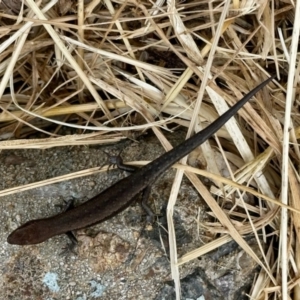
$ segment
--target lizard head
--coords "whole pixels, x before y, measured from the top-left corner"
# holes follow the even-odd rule
[[[15,230],[8,236],[7,241],[9,244],[22,245],[26,245],[37,244],[42,242],[53,236],[53,230],[49,230],[49,224],[45,222],[45,219],[36,219],[38,220],[33,220],[26,223],[21,226]]]

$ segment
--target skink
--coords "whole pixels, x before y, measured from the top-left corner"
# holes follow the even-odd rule
[[[22,225],[11,233],[7,238],[7,242],[11,244],[24,245],[28,245],[41,243],[54,236],[78,229],[84,228],[103,221],[112,217],[127,208],[133,201],[136,195],[155,182],[157,178],[179,160],[188,154],[214,134],[218,130],[248,101],[261,89],[269,83],[274,77],[274,75],[263,82],[251,91],[221,116],[207,127],[168,152],[165,153],[150,163],[137,170],[131,175],[119,181],[91,199],[72,209],[51,217],[33,220]]]

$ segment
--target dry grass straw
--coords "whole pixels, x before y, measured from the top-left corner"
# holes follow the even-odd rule
[[[296,64],[299,24],[299,0],[295,7],[284,2],[233,1],[217,2],[194,1],[180,3],[173,1],[143,4],[134,0],[124,1],[119,6],[109,0],[92,0],[86,6],[82,0],[75,4],[69,0],[41,1],[27,0],[21,8],[12,7],[1,13],[0,76],[0,104],[2,111],[0,115],[0,149],[36,148],[105,143],[112,143],[124,138],[123,132],[139,131],[151,128],[166,150],[172,148],[162,131],[172,123],[188,127],[188,136],[210,123],[246,93],[274,72],[282,77],[281,84],[271,83],[258,94],[218,134],[217,146],[229,170],[230,179],[225,179],[215,161],[214,150],[208,141],[202,147],[209,172],[185,166],[186,157],[178,168],[171,193],[167,211],[169,228],[171,268],[178,299],[180,294],[179,266],[233,239],[262,267],[249,295],[253,299],[291,299],[299,299],[299,223],[300,199],[298,164],[300,153],[297,142],[300,134],[296,86],[300,67]],[[213,233],[222,232],[223,236],[178,258],[176,248],[173,212],[184,172],[211,209],[215,222],[205,228]],[[2,191],[1,196],[59,181],[86,175],[99,171],[91,169],[46,181]],[[255,253],[242,236],[252,232],[256,236],[260,254]],[[212,194],[224,200],[236,198],[236,205],[230,210],[223,210]],[[195,174],[201,174],[212,179],[217,184],[208,191]],[[277,236],[266,248],[267,236],[265,230],[267,224]],[[73,127],[75,135],[59,136],[61,126]],[[44,132],[45,139],[30,139],[30,134]],[[258,198],[258,203],[248,203],[245,192]],[[275,254],[273,244],[279,240],[280,252]],[[287,97],[284,88],[288,73]],[[290,222],[293,227],[289,232],[287,226]],[[238,170],[231,170],[233,164]]]

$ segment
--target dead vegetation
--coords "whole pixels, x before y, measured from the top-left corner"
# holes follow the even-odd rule
[[[300,135],[297,80],[300,67],[296,64],[299,30],[299,3],[279,1],[212,2],[208,1],[159,1],[155,3],[131,0],[120,2],[93,0],[84,2],[71,0],[39,1],[28,0],[24,2],[3,0],[1,4],[0,83],[0,139],[0,149],[35,148],[104,143],[111,143],[151,128],[167,151],[171,146],[164,136],[164,131],[180,125],[188,128],[188,136],[208,124],[246,93],[272,74],[277,73],[278,82],[273,81],[239,112],[238,123],[231,119],[216,137],[216,147],[226,161],[231,179],[223,177],[211,155],[213,147],[208,143],[202,146],[209,172],[179,165],[169,202],[168,210],[172,274],[179,294],[179,270],[178,266],[233,239],[262,267],[248,295],[253,299],[299,299],[299,214],[300,210],[299,167],[300,153],[297,142]],[[172,229],[172,213],[183,172],[188,177],[207,203],[216,220],[206,228],[215,234],[222,233],[222,237],[212,239],[210,243],[179,258],[176,253],[175,233]],[[243,235],[251,232],[255,234],[261,252],[259,256],[244,242]],[[218,186],[208,191],[195,174],[201,174],[214,180]],[[47,181],[16,189],[1,191],[0,196],[51,182]],[[247,195],[255,196],[256,201],[247,202]],[[72,134],[64,134],[64,128],[72,128]],[[231,203],[230,209],[225,208],[227,202]],[[235,171],[230,170],[232,165],[237,166]]]

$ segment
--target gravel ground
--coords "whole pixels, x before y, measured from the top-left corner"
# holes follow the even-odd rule
[[[164,215],[174,174],[173,169],[161,177],[152,189],[150,200],[153,210],[160,215],[152,228],[145,228],[145,215],[138,202],[117,216],[98,225],[75,232],[79,242],[76,253],[62,253],[69,240],[65,235],[55,237],[41,244],[30,246],[19,246],[9,245],[6,241],[8,234],[17,227],[29,220],[54,215],[61,211],[64,201],[74,199],[76,204],[87,200],[128,174],[119,170],[110,171],[12,194],[1,198],[1,222],[2,226],[1,237],[1,289],[4,299],[96,299],[175,299],[172,284],[168,256],[168,247],[166,229],[166,221]],[[115,146],[87,147],[65,147],[42,150],[16,150],[4,151],[0,154],[1,190],[23,185],[86,169],[103,165],[108,157],[101,151],[117,154],[121,149],[124,161],[143,160],[151,160],[163,153],[162,147],[151,137],[145,137],[140,142],[124,141]],[[230,249],[218,256],[211,254],[191,262],[181,267],[183,299],[221,299],[244,299],[242,295],[249,287],[257,266],[233,243],[226,246]],[[200,221],[206,216],[207,207],[186,179],[182,185],[175,212],[175,223],[179,256],[203,244],[203,240],[198,236],[196,219],[200,208]],[[172,134],[171,141],[174,145],[185,136]],[[245,268],[237,267],[237,260],[243,256]]]

